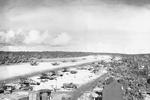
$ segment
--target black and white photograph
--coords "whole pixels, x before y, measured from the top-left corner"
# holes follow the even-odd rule
[[[150,24],[150,0],[0,0],[0,100],[150,100]]]

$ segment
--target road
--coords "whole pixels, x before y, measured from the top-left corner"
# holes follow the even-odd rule
[[[93,90],[96,85],[97,85],[99,81],[106,78],[108,74],[106,72],[105,74],[90,82],[81,86],[81,87],[77,89],[71,93],[72,97],[72,100],[77,100],[81,95],[87,91],[89,91]]]

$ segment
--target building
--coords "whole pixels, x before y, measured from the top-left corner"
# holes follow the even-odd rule
[[[50,100],[51,96],[51,90],[47,89],[43,89],[38,91],[33,91],[29,93],[29,100]]]
[[[31,91],[29,94],[29,100],[40,100],[39,95],[40,94],[36,91]]]

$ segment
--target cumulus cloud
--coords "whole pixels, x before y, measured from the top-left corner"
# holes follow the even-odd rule
[[[38,44],[45,43],[46,40],[49,36],[48,32],[45,32],[41,33],[40,31],[36,30],[30,30],[26,35],[24,40],[23,43],[28,44]]]
[[[56,36],[57,37],[53,39],[52,44],[54,46],[59,46],[68,44],[70,42],[71,38],[67,33],[63,32],[64,33],[61,33]]]
[[[71,37],[66,33],[65,32],[61,33],[60,33],[54,37],[54,36],[47,31],[31,30],[26,31],[21,29],[19,29],[15,31],[14,30],[4,31],[0,31],[0,43],[3,44],[19,45],[21,44],[22,45],[45,45],[56,46],[60,46],[68,44],[68,43],[71,39]]]
[[[9,31],[1,31],[0,34],[0,42],[3,43],[7,43],[11,44],[19,42],[17,43],[19,43],[23,37],[19,34],[17,34],[19,33],[12,30],[7,30]]]

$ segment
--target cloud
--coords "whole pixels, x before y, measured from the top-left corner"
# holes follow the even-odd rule
[[[55,37],[57,38],[54,38],[51,44],[51,45],[55,46],[59,46],[66,45],[70,42],[71,38],[67,33],[64,32],[59,34]]]
[[[138,7],[149,5],[150,3],[150,1],[148,0],[96,0],[99,1],[104,2],[108,4],[119,5],[120,4],[134,6],[140,6]]]
[[[1,7],[5,6],[3,7],[7,6],[9,8],[17,7],[30,8],[30,9],[39,7],[44,6],[49,6],[47,7],[56,6],[62,6],[75,5],[79,5],[83,4],[83,5],[87,4],[91,5],[90,4],[98,5],[96,4],[101,4],[103,2],[107,4],[112,4],[117,5],[122,4],[136,6],[144,6],[150,4],[150,1],[148,0],[41,0],[43,1],[39,0],[0,0],[0,7],[3,6]]]
[[[16,30],[2,31],[0,31],[0,41],[1,45],[5,45],[3,44],[8,45],[8,44],[13,45],[42,45],[57,46],[67,45],[70,42],[71,38],[67,33],[63,32],[58,34],[59,35],[53,36],[51,36],[53,35],[48,32],[50,31],[41,31],[33,29],[34,30],[27,30],[17,29],[19,30],[14,31]]]
[[[1,32],[0,38],[1,42],[16,44],[20,43],[26,45],[46,45],[50,46],[45,48],[48,50],[52,50],[55,46],[59,50],[69,50],[73,48],[74,50],[78,50],[81,48],[86,51],[97,51],[102,52],[100,51],[117,52],[123,52],[127,53],[130,52],[134,53],[135,52],[146,52],[150,51],[149,45],[150,39],[149,41],[150,35],[150,27],[149,29],[150,23],[150,10],[147,5],[148,0],[103,0],[106,3],[96,3],[101,0],[80,0],[81,2],[71,6],[67,4],[67,6],[41,6],[35,9],[26,9],[23,7],[19,9],[17,7],[12,10],[5,12],[6,18],[8,20],[6,24],[8,28],[12,30]],[[18,28],[23,28],[29,31],[22,31],[18,32],[13,30],[18,30]],[[69,48],[70,41],[77,45]],[[79,45],[82,43],[87,45]],[[144,5],[139,7],[139,4]],[[43,31],[47,29],[49,31]],[[137,6],[130,6],[135,5]],[[68,33],[61,33],[66,32]],[[73,36],[73,41],[72,39]]]
[[[47,42],[45,42],[48,37],[49,39],[49,35],[48,32],[43,32],[43,33],[37,30],[30,30],[26,35],[24,40],[23,43],[26,44],[43,44]]]
[[[50,7],[44,7],[36,9],[25,11],[27,10],[20,10],[16,9],[10,13],[9,12],[6,14],[9,21],[9,23],[7,23],[7,27],[13,28],[16,29],[19,27],[21,27],[29,29],[45,29],[51,31],[64,30],[69,31],[67,30],[78,31],[83,31],[87,30],[92,31],[111,30],[135,31],[150,31],[148,26],[150,25],[150,21],[149,19],[150,13],[150,9],[146,8],[147,7],[139,8],[141,7],[121,6],[108,6],[110,5],[104,6],[105,5],[97,6],[91,6],[85,5],[87,6],[76,6],[58,7],[54,7],[48,8]]]
[[[7,30],[9,31],[1,31],[0,34],[0,41],[1,43],[5,43],[8,44],[6,43],[12,44],[20,41],[21,37],[20,39],[20,34],[17,34],[19,33],[12,30]]]

